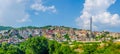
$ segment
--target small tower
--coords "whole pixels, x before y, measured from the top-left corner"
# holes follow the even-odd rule
[[[89,36],[90,40],[89,38],[90,42],[92,39],[92,16],[90,19],[90,38]]]

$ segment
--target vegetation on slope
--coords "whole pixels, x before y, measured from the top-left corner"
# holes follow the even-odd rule
[[[0,31],[3,30],[9,30],[14,28],[10,27],[0,26]]]
[[[10,44],[3,42],[0,46],[0,54],[120,54],[120,49],[119,51],[120,47],[120,44],[118,43],[109,42],[101,43],[89,43],[85,44],[87,43],[84,43],[80,44],[82,43],[77,43],[77,42],[71,45],[69,44],[58,43],[57,41],[53,40],[49,40],[44,37],[40,36],[38,36],[30,38],[23,42],[18,44]]]

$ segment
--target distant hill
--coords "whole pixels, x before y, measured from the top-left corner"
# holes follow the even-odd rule
[[[53,28],[51,29],[58,28],[63,28],[68,30],[71,29],[77,30],[81,30],[81,29],[69,27],[63,26],[58,26],[46,25],[48,26],[39,27],[33,26],[29,26],[16,28],[17,29],[23,30],[28,28],[29,29],[48,29]]]
[[[81,29],[75,28],[63,26],[54,26],[48,25],[46,26],[41,27],[31,26],[21,27],[17,28],[6,26],[0,26],[0,31],[3,30],[5,30],[16,29],[20,30],[29,29],[44,29],[57,28],[63,28],[69,30],[70,29],[79,30],[83,30]]]
[[[0,30],[9,30],[14,28],[12,27],[4,26],[0,26]]]

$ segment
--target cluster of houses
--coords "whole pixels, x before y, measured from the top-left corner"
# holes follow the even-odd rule
[[[67,41],[68,41],[66,37],[65,38],[66,33],[69,37],[71,42],[72,41],[89,41],[89,37],[90,39],[89,35],[89,31],[87,30],[83,30],[77,29],[69,28],[58,26],[51,26],[53,27],[43,28],[30,28],[22,29],[18,29],[4,30],[0,31],[0,43],[4,42],[13,43],[17,43],[22,42],[26,40],[31,37],[38,36],[44,36],[50,40],[56,40],[60,42]],[[115,38],[119,38],[120,34],[120,33],[117,33],[111,32],[106,36],[113,36]],[[103,34],[103,32],[95,32],[97,31],[93,32],[94,36],[94,37],[99,36]]]

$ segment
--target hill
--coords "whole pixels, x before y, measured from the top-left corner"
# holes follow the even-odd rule
[[[13,27],[5,26],[0,26],[0,31],[3,30],[8,30],[13,29]]]

